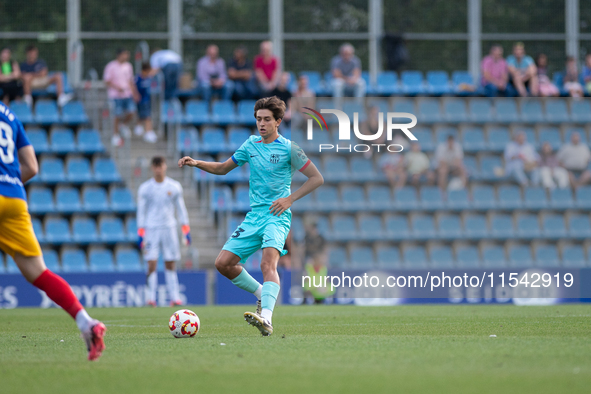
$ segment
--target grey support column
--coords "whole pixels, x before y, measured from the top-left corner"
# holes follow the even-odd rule
[[[381,71],[381,57],[380,44],[383,33],[383,0],[369,0],[369,19],[368,23],[369,29],[369,64],[370,80],[372,84],[375,84],[377,78],[377,74]]]
[[[566,10],[565,14],[566,44],[566,52],[567,56],[573,56],[578,63],[579,57],[579,0],[566,0],[565,4]]]
[[[284,39],[283,35],[284,31],[283,16],[283,0],[269,0],[269,31],[273,47],[274,54],[279,58],[281,66],[281,70],[285,70],[284,61]]]
[[[80,0],[67,0],[67,74],[71,85],[76,86],[80,84],[82,77],[82,45],[80,41]]]
[[[182,33],[182,27],[183,21],[182,14],[183,4],[183,0],[168,0],[168,45],[169,49],[174,51],[182,56],[183,56]]]
[[[481,0],[468,0],[468,33],[469,37],[468,46],[468,70],[476,82],[479,75],[480,62],[482,55],[482,44],[481,40],[482,28],[482,15]]]

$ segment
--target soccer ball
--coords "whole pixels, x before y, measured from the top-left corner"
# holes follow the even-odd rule
[[[194,337],[198,333],[200,326],[200,321],[198,317],[195,313],[191,311],[186,309],[182,309],[175,312],[171,317],[169,321],[169,328],[173,336],[177,338],[185,338]]]

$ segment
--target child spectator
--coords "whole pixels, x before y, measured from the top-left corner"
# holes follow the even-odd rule
[[[280,82],[275,89],[270,92],[269,96],[276,96],[280,99],[285,102],[286,106],[286,110],[284,116],[284,122],[290,122],[292,113],[291,106],[292,93],[289,89],[290,75],[287,71],[281,74]]]
[[[455,141],[454,135],[449,135],[446,142],[442,142],[436,147],[435,158],[437,168],[439,188],[444,192],[447,188],[447,180],[449,173],[459,178],[463,189],[467,183],[467,173],[463,161],[464,155],[462,147],[459,142]]]
[[[591,94],[591,53],[586,55],[585,60],[585,66],[583,67],[582,76],[584,81],[585,87],[587,94]]]
[[[425,176],[429,184],[433,184],[434,180],[434,175],[430,168],[430,161],[427,155],[421,151],[420,143],[414,141],[411,146],[411,152],[407,153],[405,157],[405,164],[407,172],[411,182],[415,186],[417,187],[422,177]],[[398,184],[404,185],[404,180],[399,180]]]
[[[553,84],[547,74],[547,66],[548,62],[546,54],[539,53],[536,59],[536,64],[538,73],[539,89],[540,95],[543,97],[555,97],[560,95],[559,89]]]
[[[22,97],[23,93],[22,85],[20,80],[21,76],[21,73],[19,65],[11,56],[12,54],[10,48],[3,48],[0,54],[0,89],[3,91],[2,96],[2,101],[7,105],[11,101]]]
[[[564,89],[568,92],[571,97],[576,97],[578,98],[583,96],[583,88],[579,81],[579,76],[576,61],[574,58],[569,56],[566,61],[566,68],[563,81]]]
[[[137,106],[139,121],[135,128],[135,134],[138,136],[142,136],[146,142],[153,143],[157,142],[157,136],[153,129],[153,126],[151,118],[151,101],[150,92],[152,80],[152,75],[153,75],[151,66],[149,62],[144,62],[142,65],[141,73],[136,77],[135,82],[138,93],[140,97]]]

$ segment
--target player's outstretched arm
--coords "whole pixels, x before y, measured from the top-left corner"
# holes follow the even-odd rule
[[[308,165],[301,172],[308,178],[304,184],[300,188],[293,192],[290,196],[274,201],[270,208],[270,212],[274,215],[278,216],[288,209],[289,209],[292,203],[300,199],[313,191],[319,187],[325,182],[323,177],[315,165],[310,161]]]
[[[178,161],[178,166],[181,167],[186,166],[195,167],[203,170],[209,173],[216,175],[224,175],[226,174],[238,166],[231,158],[224,162],[209,162],[198,160],[193,159],[189,156],[185,156]]]
[[[18,156],[21,173],[21,182],[25,183],[32,178],[38,173],[39,168],[34,149],[32,145],[28,145],[23,147],[18,150]]]

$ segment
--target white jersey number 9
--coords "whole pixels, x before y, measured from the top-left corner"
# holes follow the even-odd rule
[[[14,160],[14,149],[15,147],[13,137],[13,132],[12,128],[8,124],[4,122],[0,122],[0,158],[4,164],[11,164]],[[3,148],[6,148],[6,153],[5,153]]]

